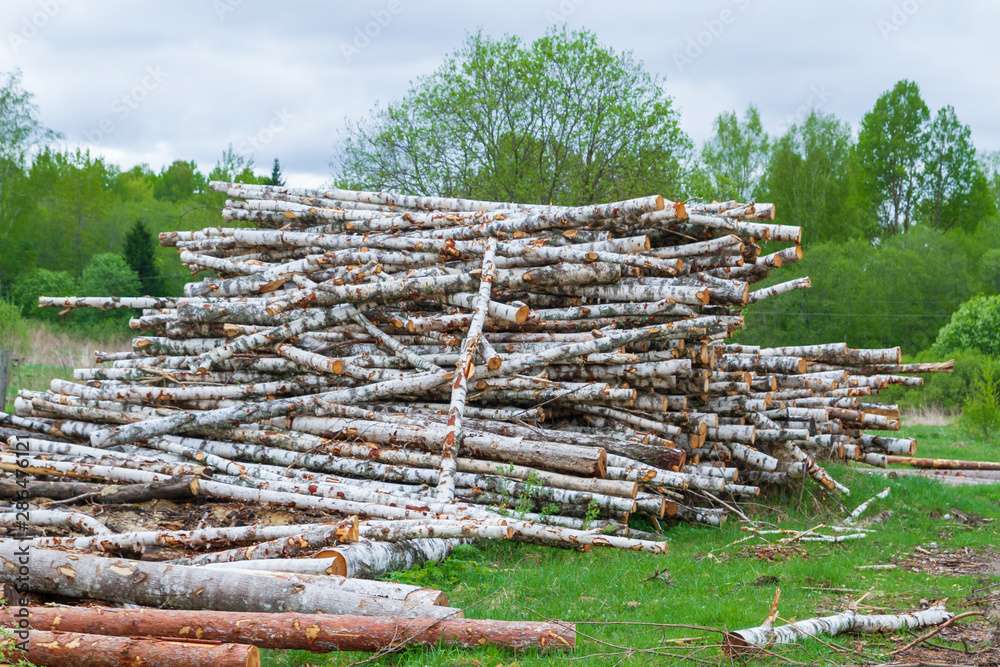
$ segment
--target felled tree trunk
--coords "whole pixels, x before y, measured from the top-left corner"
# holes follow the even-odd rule
[[[902,456],[887,456],[887,463],[892,464],[900,464],[918,468],[937,469],[968,470],[1000,471],[1000,463],[994,462],[972,461],[941,459],[913,458]]]
[[[862,615],[853,610],[848,610],[831,616],[809,619],[777,627],[773,627],[773,621],[776,616],[777,598],[771,613],[763,625],[754,628],[727,633],[724,640],[726,648],[731,654],[737,654],[747,647],[793,643],[802,639],[818,635],[835,635],[847,632],[860,633],[869,633],[891,631],[906,628],[910,629],[939,624],[951,618],[953,614],[938,606],[906,614],[890,615]]]
[[[327,550],[330,556],[336,556],[343,559],[345,564],[345,576],[357,578],[375,579],[391,572],[407,570],[427,562],[438,562],[449,556],[457,545],[470,543],[465,539],[439,539],[435,538],[389,542],[361,541]]]
[[[304,650],[319,653],[338,651],[378,651],[396,646],[436,646],[440,644],[471,648],[490,646],[514,650],[572,650],[575,645],[575,624],[484,620],[411,619],[288,613],[276,614],[146,609],[119,609],[84,607],[53,608],[33,607],[28,611],[32,626],[41,629],[60,629],[71,632],[83,631],[112,636],[197,637],[203,640],[227,641],[253,645],[263,649]],[[2,621],[9,626],[10,619],[8,615]],[[215,667],[222,667],[223,663],[213,663]]]
[[[321,585],[304,585],[270,577],[261,577],[222,570],[71,554],[45,549],[32,549],[30,556],[33,576],[29,579],[29,588],[32,592],[137,604],[144,606],[255,612],[293,611],[414,617],[461,618],[461,610],[438,606],[420,605],[335,591]],[[19,545],[0,544],[0,560],[5,565],[0,571],[0,583],[15,584]]]
[[[125,637],[62,631],[30,630],[26,658],[33,665],[49,667],[118,667],[122,665],[155,665],[159,667],[260,667],[259,649],[252,645],[227,643],[222,644],[148,637]]]

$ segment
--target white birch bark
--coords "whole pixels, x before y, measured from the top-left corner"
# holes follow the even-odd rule
[[[774,627],[771,619],[763,625],[726,634],[725,642],[730,651],[746,647],[794,643],[802,639],[824,635],[833,636],[844,633],[868,633],[892,631],[903,629],[913,629],[942,623],[954,616],[942,606],[934,606],[927,609],[904,614],[862,615],[851,609],[834,615],[809,619],[786,625]]]
[[[96,519],[83,513],[41,509],[33,507],[26,511],[0,513],[0,525],[11,527],[22,525],[41,527],[68,527],[97,536],[112,535],[113,531]]]
[[[141,531],[112,534],[101,534],[90,537],[51,537],[33,538],[31,545],[39,548],[52,547],[80,550],[114,551],[140,548],[146,546],[183,547],[187,549],[202,550],[216,549],[243,543],[263,542],[290,537],[307,532],[339,531],[342,523],[334,524],[294,524],[279,526],[267,526],[217,527],[183,531]]]
[[[321,582],[310,586],[271,577],[257,577],[240,573],[210,570],[202,568],[65,553],[47,549],[38,549],[31,552],[31,566],[47,576],[29,577],[28,588],[33,592],[74,597],[82,597],[147,606],[226,611],[327,613],[410,617],[461,617],[461,610],[432,605],[418,605],[335,590]],[[17,547],[12,544],[0,544],[0,559],[6,567],[0,569],[0,582],[14,584],[17,570]]]

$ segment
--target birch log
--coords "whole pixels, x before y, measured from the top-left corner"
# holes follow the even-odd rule
[[[221,611],[274,612],[292,611],[411,617],[461,618],[461,610],[437,606],[419,605],[331,590],[323,585],[303,585],[278,579],[202,568],[65,553],[47,549],[32,549],[30,565],[48,576],[29,578],[28,587],[31,592],[70,597],[82,597],[154,607],[166,607],[182,609],[212,609]],[[0,582],[14,585],[19,555],[27,548],[0,542],[0,560],[5,566],[0,572]]]
[[[496,253],[496,243],[491,239],[488,244],[480,273],[480,286],[474,302],[474,315],[463,343],[459,359],[456,365],[453,382],[446,434],[443,442],[437,489],[438,500],[449,501],[454,500],[455,488],[455,474],[457,470],[457,460],[465,435],[462,422],[467,394],[467,380],[475,371],[474,361],[492,292],[492,286],[496,273],[495,257]]]
[[[809,619],[790,624],[774,627],[772,618],[759,627],[727,633],[725,639],[726,648],[735,655],[747,647],[794,643],[802,639],[822,635],[834,636],[843,633],[868,633],[892,631],[902,629],[913,629],[942,623],[954,616],[942,606],[935,606],[927,609],[903,614],[863,615],[853,610],[849,610],[830,616]]]

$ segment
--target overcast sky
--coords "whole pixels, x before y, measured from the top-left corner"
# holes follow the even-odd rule
[[[412,80],[432,72],[475,29],[535,39],[556,21],[593,30],[601,42],[617,50],[632,50],[651,72],[663,75],[689,135],[699,144],[710,135],[712,119],[720,112],[758,104],[767,130],[778,134],[813,106],[856,125],[879,96],[901,78],[915,80],[932,111],[951,103],[961,121],[970,125],[978,150],[1000,151],[1000,48],[996,41],[1000,3],[983,0],[844,0],[733,0],[693,1],[511,0],[483,2],[380,0],[370,2],[227,0],[0,0],[0,72],[21,68],[24,88],[34,93],[44,124],[64,134],[68,144],[88,146],[126,169],[143,162],[156,170],[177,159],[193,159],[207,173],[229,143],[254,156],[258,172],[268,171],[275,156],[281,160],[289,185],[318,186],[330,177],[328,163],[345,119],[363,116],[374,103],[402,97]]]

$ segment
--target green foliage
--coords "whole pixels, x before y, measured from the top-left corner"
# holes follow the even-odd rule
[[[253,184],[270,184],[270,178],[254,175],[254,161],[252,155],[244,155],[237,152],[231,142],[223,152],[220,159],[208,176],[207,181],[220,181]],[[275,163],[280,178],[280,168],[275,159]],[[225,200],[225,195],[218,195],[220,201]]]
[[[927,197],[921,206],[923,214],[936,229],[949,229],[955,227],[973,228],[979,221],[996,213],[996,206],[989,191],[989,186],[977,160],[976,153],[971,140],[971,128],[958,120],[953,108],[949,105],[939,110],[929,129],[923,174]]]
[[[0,290],[7,291],[7,283],[18,272],[22,272],[35,265],[30,249],[17,235],[32,219],[34,200],[28,187],[27,170],[29,156],[34,149],[61,136],[45,128],[39,120],[39,110],[33,101],[33,95],[22,88],[20,70],[12,72],[0,72]]]
[[[618,53],[600,44],[592,32],[554,29],[528,45],[512,35],[495,40],[479,32],[472,36],[431,75],[419,79],[402,100],[375,108],[366,119],[348,125],[340,164],[330,164],[340,184],[447,196],[572,205],[615,200],[658,192],[673,193],[681,186],[682,163],[690,152],[690,142],[681,130],[672,100],[665,94],[662,80],[648,73],[630,52]]]
[[[963,402],[970,396],[975,378],[984,369],[997,362],[994,358],[975,350],[956,350],[945,355],[939,355],[930,350],[925,350],[911,358],[907,357],[906,362],[936,362],[955,360],[954,370],[949,373],[935,373],[924,375],[924,386],[909,388],[894,386],[879,391],[879,401],[889,403],[897,403],[905,408],[936,408],[951,412],[959,412],[962,408]]]
[[[754,288],[803,276],[811,277],[812,289],[794,291],[756,304],[746,309],[747,327],[738,337],[741,342],[770,346],[845,341],[853,347],[884,347],[900,345],[908,355],[932,346],[939,327],[943,326],[956,308],[975,293],[978,285],[975,258],[982,249],[978,247],[978,238],[959,231],[941,233],[919,225],[907,234],[888,238],[878,248],[861,239],[814,244],[805,251],[803,261],[783,267],[770,279]]]
[[[930,113],[920,94],[919,87],[912,81],[902,80],[878,99],[873,109],[863,117],[857,143],[858,158],[863,170],[866,186],[870,194],[878,203],[879,216],[883,232],[889,235],[907,232],[913,222],[921,192],[922,166],[927,140],[927,129]]]
[[[525,514],[533,510],[535,505],[534,496],[534,492],[541,486],[536,473],[532,471],[523,482],[523,490],[519,495],[517,504],[515,510],[518,514],[519,518],[523,519]]]
[[[963,402],[960,424],[964,432],[980,437],[984,440],[988,440],[1000,431],[1000,365],[995,361],[980,368],[973,382],[970,393]]]
[[[993,248],[984,253],[980,261],[979,276],[981,281],[991,290],[1000,293],[1000,248]]]
[[[38,208],[34,224],[24,226],[21,232],[37,249],[39,267],[53,269],[67,269],[79,277],[89,257],[103,247],[107,229],[103,227],[114,201],[112,191],[118,178],[117,167],[107,164],[102,157],[93,157],[89,152],[80,150],[60,152],[47,148],[32,163],[30,177]]]
[[[159,273],[155,257],[156,245],[152,236],[146,228],[142,220],[136,220],[126,237],[122,254],[127,264],[135,273],[139,279],[141,293],[151,295],[162,295]]]
[[[196,162],[178,160],[162,170],[154,185],[154,195],[156,199],[175,202],[190,199],[196,194],[204,192],[207,182],[203,175],[197,169]]]
[[[0,299],[0,350],[10,350],[15,357],[21,356],[27,352],[28,344],[28,325],[22,315],[20,307],[8,301]]]
[[[583,520],[583,530],[589,530],[589,529],[593,522],[599,515],[600,509],[595,499],[590,499],[592,500],[588,503],[588,507]]]
[[[963,349],[974,349],[989,355],[1000,356],[1000,295],[988,296],[979,295],[964,303],[952,316],[949,322],[941,328],[934,344],[935,352],[942,355],[954,350]]]
[[[771,141],[763,128],[757,107],[751,104],[745,111],[742,122],[734,112],[724,112],[717,117],[714,124],[715,136],[704,145],[701,156],[712,185],[711,196],[719,200],[734,199],[740,201],[750,201],[759,195],[760,184],[766,170]]]
[[[140,296],[141,290],[139,279],[136,273],[128,264],[122,256],[114,253],[104,253],[92,257],[84,270],[80,283],[80,289],[83,294],[98,296]]]
[[[774,143],[762,188],[761,199],[775,203],[781,219],[786,219],[803,228],[803,244],[807,246],[822,241],[843,241],[868,235],[867,207],[861,187],[860,171],[855,155],[850,127],[832,115],[826,115],[813,111],[802,123],[792,126],[788,132]]]
[[[106,253],[93,256],[84,271],[79,284],[79,293],[90,296],[140,296],[141,291],[139,278],[120,255],[113,253]],[[79,333],[95,338],[112,337],[127,329],[127,324],[134,311],[127,309],[113,309],[105,311],[89,308],[75,310],[67,319],[67,323]]]
[[[384,579],[416,586],[447,589],[455,587],[462,579],[490,574],[493,570],[485,562],[485,555],[476,547],[469,544],[461,544],[456,546],[449,557],[438,563],[425,563],[422,567],[387,575]]]
[[[44,269],[39,269],[31,273],[19,277],[10,290],[10,298],[21,310],[23,316],[55,322],[59,319],[58,310],[53,308],[38,309],[38,296],[72,296],[78,294],[77,281],[67,271],[51,271]]]

